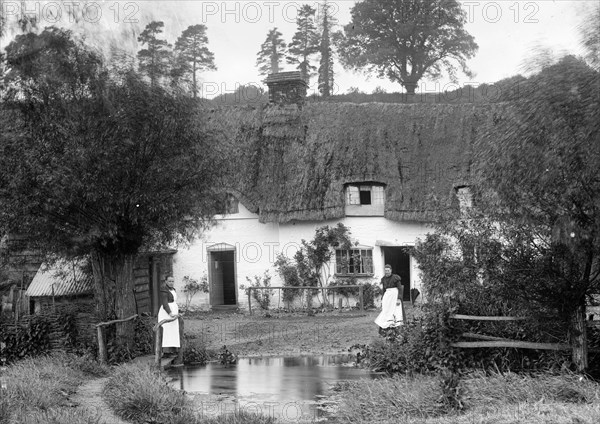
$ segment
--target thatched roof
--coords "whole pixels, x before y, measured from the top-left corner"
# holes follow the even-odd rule
[[[262,222],[286,222],[292,220],[320,220],[344,217],[344,184],[359,182],[376,182],[385,184],[386,199],[385,216],[393,220],[431,221],[444,209],[455,203],[454,188],[470,184],[472,147],[479,136],[488,131],[502,131],[499,117],[508,114],[507,104],[394,104],[308,103],[301,109],[294,106],[222,107],[211,111],[213,129],[218,129],[230,153],[232,167],[228,171],[229,190],[250,210],[258,213]]]

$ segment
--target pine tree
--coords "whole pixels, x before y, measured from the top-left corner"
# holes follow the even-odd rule
[[[331,9],[331,4],[325,0],[320,7],[321,8],[321,12],[319,24],[321,32],[321,37],[319,50],[321,55],[318,73],[318,88],[320,93],[323,97],[327,97],[332,94],[334,82],[333,57],[333,52],[331,46],[331,39],[332,29],[337,23]]]
[[[280,68],[279,64],[285,55],[287,46],[281,37],[283,36],[276,27],[270,30],[265,41],[261,46],[261,49],[257,55],[257,61],[256,65],[259,69],[259,74],[267,76],[268,74],[280,72]]]
[[[184,80],[189,81],[193,94],[193,98],[197,96],[198,89],[197,78],[197,72],[203,70],[217,70],[214,61],[214,53],[209,50],[207,46],[208,42],[205,25],[198,24],[188,27],[177,40],[175,44],[176,64],[172,72],[172,76],[176,80]]]
[[[296,21],[297,25],[297,31],[294,35],[291,43],[289,46],[289,54],[286,61],[290,64],[297,64],[297,68],[301,73],[304,80],[309,83],[310,78],[316,69],[316,67],[310,63],[310,57],[319,51],[319,35],[315,23],[315,18],[316,10],[309,5],[304,5],[298,12],[298,16]]]
[[[169,63],[172,56],[171,45],[165,40],[158,39],[157,36],[163,32],[164,23],[161,21],[153,21],[147,25],[138,38],[138,42],[142,43],[142,46],[147,45],[147,48],[140,50],[137,55],[139,62],[139,68],[140,72],[148,76],[153,87],[159,83],[161,78],[169,75],[170,65]]]

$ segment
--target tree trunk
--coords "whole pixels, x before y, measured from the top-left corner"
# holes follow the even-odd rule
[[[570,343],[572,347],[572,360],[576,367],[578,372],[584,372],[588,367],[588,355],[587,332],[587,324],[585,318],[585,303],[579,305],[576,310],[572,319],[570,339]]]
[[[134,294],[134,275],[133,271],[135,259],[135,255],[127,255],[112,257],[95,251],[92,257],[92,262],[94,278],[95,297],[98,316],[102,320],[127,318],[137,313]],[[116,323],[117,344],[131,349],[133,347],[134,321]]]
[[[415,82],[409,82],[407,81],[402,84],[405,88],[407,92],[408,95],[414,95],[417,87],[417,83]]]

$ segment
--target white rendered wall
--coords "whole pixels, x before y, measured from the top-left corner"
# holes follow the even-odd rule
[[[268,269],[273,278],[271,284],[272,286],[279,285],[279,281],[272,267],[275,255],[275,249],[278,242],[278,224],[269,223],[263,224],[258,222],[258,216],[250,212],[240,203],[239,208],[239,213],[227,216],[217,216],[217,225],[203,235],[202,239],[198,240],[188,247],[180,247],[174,257],[173,273],[176,283],[175,287],[181,296],[180,305],[184,304],[184,296],[182,282],[184,275],[198,280],[204,275],[208,275],[208,263],[209,257],[207,251],[208,247],[217,243],[226,243],[235,247],[236,252],[235,257],[236,282],[238,289],[238,302],[240,306],[247,305],[247,298],[243,290],[239,289],[241,285],[248,285],[246,278],[261,275]],[[208,294],[198,294],[192,298],[191,306],[206,309],[210,306]]]
[[[379,282],[384,273],[384,260],[381,248],[376,244],[380,243],[390,246],[413,246],[418,238],[423,238],[430,230],[426,225],[414,222],[395,222],[382,217],[347,217],[339,220],[321,221],[302,221],[283,224],[259,223],[257,215],[250,212],[240,202],[238,214],[217,217],[218,224],[188,248],[180,248],[174,258],[173,270],[177,289],[181,297],[178,303],[182,305],[185,298],[181,281],[185,275],[198,280],[208,271],[208,259],[207,247],[217,243],[226,243],[236,247],[236,282],[238,289],[238,306],[247,308],[247,298],[240,285],[248,285],[246,277],[252,278],[256,275],[261,275],[268,270],[271,276],[271,287],[284,285],[273,266],[277,253],[282,252],[291,259],[299,247],[302,239],[312,240],[316,228],[326,225],[335,226],[340,221],[350,229],[352,239],[362,246],[369,246],[373,248],[373,257],[374,273],[373,277],[359,278],[361,282]],[[410,265],[411,287],[421,289],[418,266],[415,260],[411,257]],[[193,298],[191,306],[206,309],[210,306],[208,294],[198,294]],[[331,279],[335,270],[335,255],[330,266]]]
[[[426,225],[415,222],[395,222],[382,217],[364,217],[347,217],[339,220],[298,222],[280,225],[279,234],[280,240],[286,242],[298,242],[302,239],[309,240],[313,238],[315,229],[325,225],[334,226],[341,222],[350,229],[351,238],[362,246],[368,246],[373,248],[373,254],[374,276],[370,278],[365,277],[359,281],[379,282],[384,274],[384,258],[380,246],[376,245],[378,241],[386,243],[390,246],[414,246],[417,238],[423,238],[431,230]],[[415,260],[411,257],[410,267],[411,281],[411,287],[421,290],[418,266]],[[335,270],[335,257],[333,257],[330,266],[332,274]]]

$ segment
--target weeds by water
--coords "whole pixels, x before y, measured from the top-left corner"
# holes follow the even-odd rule
[[[193,401],[183,392],[172,388],[164,374],[152,368],[148,365],[138,364],[123,364],[116,369],[105,387],[103,394],[107,402],[115,413],[124,419],[136,424],[157,423],[182,424],[271,424],[275,422],[271,417],[242,413],[225,415],[213,418],[200,416],[194,409]]]

